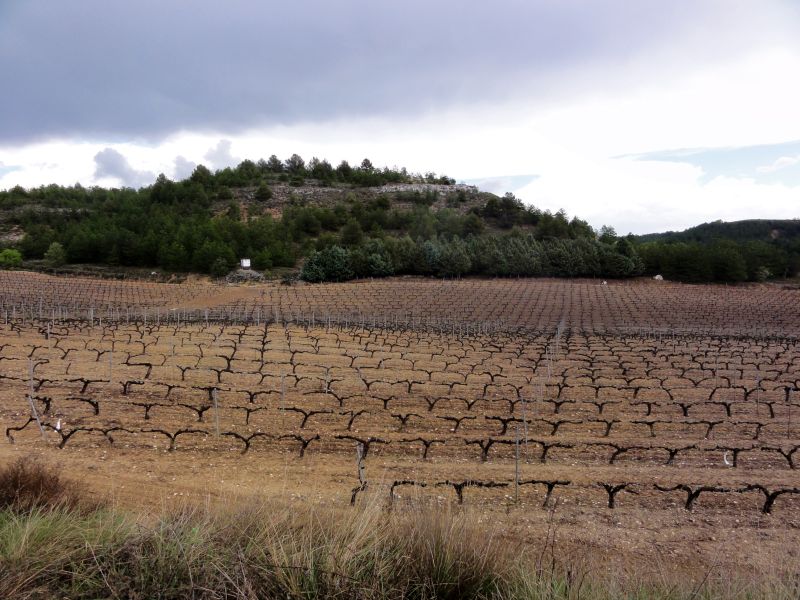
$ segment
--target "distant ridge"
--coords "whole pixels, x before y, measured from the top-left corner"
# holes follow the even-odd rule
[[[739,242],[754,241],[792,240],[800,237],[800,219],[750,219],[745,220],[726,222],[720,220],[695,226],[679,232],[670,231],[661,233],[653,233],[636,236],[636,240],[642,243],[656,241],[673,242],[701,242],[705,243],[723,239]]]
[[[642,235],[634,238],[636,249],[644,261],[646,274],[658,274],[668,279],[689,282],[729,282],[750,281],[757,282],[772,279],[787,279],[795,277],[800,273],[800,219],[752,219],[730,222],[716,221],[699,225],[680,232],[670,232]]]

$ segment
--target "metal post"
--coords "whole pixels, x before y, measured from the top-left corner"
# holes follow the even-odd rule
[[[215,418],[215,427],[216,437],[220,437],[219,411],[217,395],[217,388],[212,388],[212,396],[214,408]]]
[[[41,433],[43,439],[45,436],[45,432],[36,408],[33,396],[34,392],[33,379],[33,360],[29,358],[29,391],[28,398],[32,414],[32,415],[36,421]]]
[[[519,425],[517,422],[515,425],[515,485],[514,501],[516,505],[519,500],[519,483],[520,475],[519,470],[520,448]]]

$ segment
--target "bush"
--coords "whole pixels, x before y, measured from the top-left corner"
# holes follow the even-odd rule
[[[355,219],[351,218],[344,226],[341,233],[341,241],[344,246],[354,247],[362,243],[363,239],[363,232],[361,226]]]
[[[0,509],[9,509],[16,512],[25,512],[40,508],[66,507],[71,508],[77,505],[80,500],[79,495],[72,485],[66,482],[55,469],[46,466],[30,458],[21,458],[0,470]]]
[[[758,282],[763,282],[769,279],[773,275],[768,268],[763,266],[759,266],[755,271],[754,276],[754,280]]]
[[[60,267],[66,263],[67,259],[66,252],[63,246],[57,242],[52,242],[48,248],[47,252],[44,254],[44,258],[48,265],[54,268]]]
[[[9,268],[18,267],[22,261],[22,255],[18,250],[12,249],[6,249],[0,252],[0,268]]]
[[[456,237],[455,239],[443,246],[441,250],[439,274],[446,277],[457,277],[468,273],[471,268],[471,261],[465,243]]]
[[[273,195],[273,193],[271,189],[266,183],[262,183],[258,188],[255,194],[255,198],[261,201],[265,201],[271,199]]]
[[[220,257],[215,259],[211,266],[210,270],[210,274],[215,277],[221,277],[226,275],[230,270],[229,265],[225,258]]]
[[[232,269],[237,263],[236,257],[232,249],[222,242],[207,240],[203,245],[194,252],[193,261],[194,267],[199,271],[209,273],[215,276],[219,276],[224,275]]]
[[[345,249],[338,246],[330,246],[322,251],[313,253],[304,264],[301,274],[301,278],[306,281],[312,282],[331,281],[344,281],[353,278],[354,274],[351,264],[349,252]]]
[[[267,270],[273,267],[273,263],[272,258],[268,250],[265,249],[257,253],[253,258],[253,268],[260,271]]]
[[[381,239],[372,239],[362,246],[350,252],[350,265],[355,276],[358,277],[385,277],[394,274],[394,268],[391,257]]]

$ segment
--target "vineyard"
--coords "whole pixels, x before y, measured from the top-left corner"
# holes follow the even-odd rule
[[[0,273],[0,422],[7,442],[1,456],[19,452],[48,453],[91,480],[93,470],[129,486],[122,495],[131,501],[139,494],[282,493],[346,505],[364,502],[371,493],[396,510],[415,502],[446,504],[496,515],[517,509],[539,526],[551,515],[563,515],[565,528],[614,527],[620,513],[657,538],[677,532],[735,531],[738,539],[757,539],[782,547],[782,535],[800,526],[800,291],[770,287],[683,286],[649,282],[604,285],[599,282],[531,280],[426,282],[412,279],[313,286],[224,287],[207,284],[168,285],[51,278],[33,274]]]
[[[462,280],[438,280],[402,277],[389,280],[366,280],[355,283],[286,286],[273,284],[237,287],[194,283],[174,284],[53,277],[42,274],[0,271],[0,320],[73,321],[157,324],[214,323],[229,324],[297,323],[308,326],[379,328],[393,330],[420,329],[451,335],[517,331],[553,334],[560,326],[571,332],[607,334],[643,334],[669,336],[674,334],[792,338],[800,336],[800,292],[787,286],[693,286],[648,281],[601,284],[596,280],[530,279]]]

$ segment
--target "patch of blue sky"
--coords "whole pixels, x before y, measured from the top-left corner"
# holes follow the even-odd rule
[[[6,165],[0,162],[0,178],[12,172],[17,171],[22,169],[22,167],[17,165]]]
[[[764,184],[781,184],[789,186],[800,186],[800,140],[781,143],[737,147],[684,149],[657,151],[642,154],[628,155],[619,158],[632,158],[643,161],[687,163],[701,168],[703,172],[700,182],[705,184],[718,177],[726,177],[742,179],[751,179]]]

